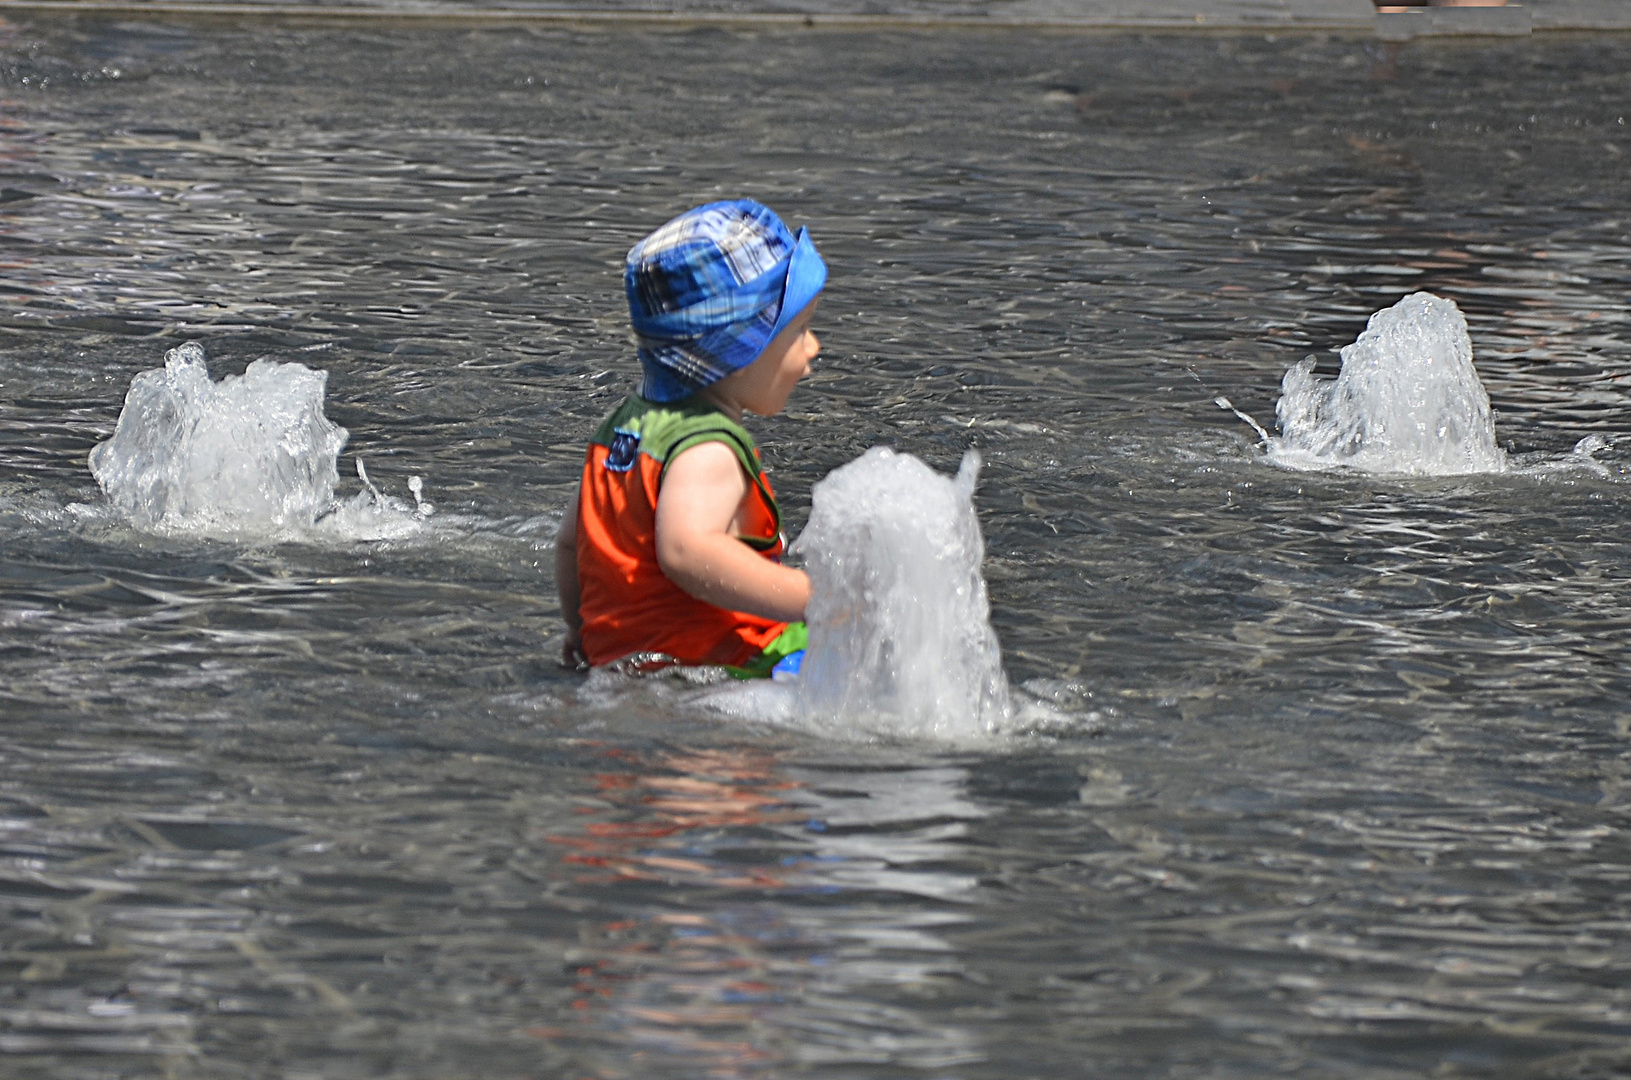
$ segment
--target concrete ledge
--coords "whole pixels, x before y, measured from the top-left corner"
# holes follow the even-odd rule
[[[840,0],[805,9],[798,0],[736,0],[742,5],[708,10],[664,9],[615,5],[577,8],[538,3],[465,4],[440,0],[371,4],[357,1],[286,3],[269,0],[0,0],[0,18],[7,14],[203,20],[480,25],[542,24],[717,25],[847,28],[1027,28],[1092,31],[1157,30],[1217,31],[1266,30],[1343,32],[1370,36],[1378,21],[1371,0],[926,0],[907,0],[894,12],[879,12],[866,0]]]
[[[557,0],[305,0],[291,4],[272,0],[0,0],[0,15],[83,16],[136,19],[472,26],[571,24],[687,27],[703,25],[784,28],[874,29],[999,28],[1076,31],[1330,32],[1398,41],[1447,36],[1523,36],[1534,30],[1631,31],[1631,0],[1531,0],[1531,6],[1492,8],[1438,7],[1378,16],[1370,0],[886,0],[894,10],[879,11],[874,0],[710,0],[705,11],[687,7],[700,0],[667,0],[674,7],[637,6],[666,0],[587,0],[597,6],[569,7]]]
[[[1377,18],[1377,36],[1388,41],[1404,41],[1420,37],[1443,36],[1528,36],[1533,30],[1533,18],[1528,8],[1510,5],[1502,7],[1427,7],[1401,13],[1382,13]]]
[[[1162,0],[1009,0],[988,9],[992,17],[1052,23],[1131,27],[1152,26],[1236,28],[1299,27],[1371,31],[1377,17],[1371,0]]]
[[[1535,30],[1631,30],[1631,0],[1546,0],[1529,4]]]

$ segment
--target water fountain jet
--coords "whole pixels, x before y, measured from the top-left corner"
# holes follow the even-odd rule
[[[989,623],[989,603],[981,569],[985,549],[971,499],[981,466],[978,453],[969,451],[955,477],[943,476],[913,456],[875,447],[814,485],[810,521],[791,549],[805,558],[813,592],[806,613],[810,643],[798,677],[786,683],[741,687],[712,696],[711,705],[739,715],[797,723],[835,734],[974,740],[995,735],[1013,714],[997,638]]]
[[[356,466],[367,490],[347,502],[336,501],[337,461],[349,433],[325,417],[323,406],[328,372],[263,358],[250,363],[242,375],[211,380],[203,347],[192,341],[167,351],[163,368],[139,372],[132,380],[113,436],[92,449],[88,466],[112,505],[136,526],[158,532],[232,538],[328,537],[349,540],[385,539],[409,534],[435,510],[423,497],[423,478],[413,477],[414,508],[381,493],[368,480],[360,458]]]
[[[1312,356],[1286,371],[1276,411],[1282,434],[1269,440],[1269,456],[1275,463],[1298,470],[1344,466],[1382,474],[1449,475],[1506,471],[1506,454],[1496,446],[1490,402],[1473,365],[1471,344],[1464,317],[1454,302],[1419,291],[1374,314],[1357,340],[1340,350],[1343,367],[1335,381],[1315,378]]]

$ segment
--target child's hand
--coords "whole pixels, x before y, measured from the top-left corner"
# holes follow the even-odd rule
[[[561,656],[564,665],[575,670],[586,670],[590,665],[581,640],[580,593],[576,555],[576,524],[579,508],[579,498],[575,493],[565,511],[557,534],[555,560],[557,586],[562,616],[566,629]]]
[[[561,659],[563,666],[579,671],[587,670],[590,665],[586,654],[583,649],[581,639],[576,632],[569,631],[562,643]]]

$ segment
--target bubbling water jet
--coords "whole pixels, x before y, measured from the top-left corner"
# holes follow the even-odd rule
[[[164,368],[141,372],[133,378],[114,435],[91,450],[89,468],[111,502],[137,525],[206,534],[273,531],[311,523],[331,506],[338,477],[336,461],[349,433],[322,413],[327,374],[298,364],[256,359],[241,376],[211,381],[202,345],[189,342],[166,352]]]
[[[1506,455],[1496,446],[1490,402],[1473,365],[1471,344],[1464,317],[1454,302],[1419,291],[1374,314],[1358,340],[1340,350],[1342,366],[1337,380],[1316,379],[1312,356],[1286,371],[1276,413],[1283,434],[1269,440],[1269,457],[1278,464],[1299,470],[1347,466],[1378,474],[1449,475],[1506,471]]]
[[[381,494],[369,481],[360,459],[356,468],[368,490],[343,504],[336,501],[337,461],[349,433],[328,419],[322,409],[328,372],[268,359],[254,360],[241,376],[212,381],[201,344],[188,342],[166,352],[164,368],[140,372],[132,380],[114,435],[91,450],[88,466],[112,505],[139,527],[164,532],[226,537],[331,535],[344,539],[381,539],[405,534],[434,510],[422,497],[423,483],[412,486],[416,508]]]
[[[976,451],[967,453],[955,478],[945,477],[910,455],[875,447],[813,486],[811,519],[793,549],[804,555],[813,593],[807,611],[809,648],[793,690],[793,716],[823,728],[860,724],[900,735],[969,738],[993,734],[1012,712],[981,568],[985,548],[971,501],[981,463]]]

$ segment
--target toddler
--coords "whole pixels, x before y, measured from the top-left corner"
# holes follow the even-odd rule
[[[779,564],[785,545],[777,504],[752,437],[740,422],[745,412],[775,416],[820,350],[809,323],[828,271],[804,228],[795,236],[770,209],[749,199],[706,204],[673,219],[630,249],[625,266],[625,286],[644,379],[639,394],[626,398],[600,426],[589,442],[578,493],[566,513],[557,539],[556,574],[566,633],[562,659],[579,667],[624,660],[643,668],[667,664],[722,665],[741,677],[767,676],[776,665],[795,666],[806,641],[802,620],[810,589],[805,573]]]

